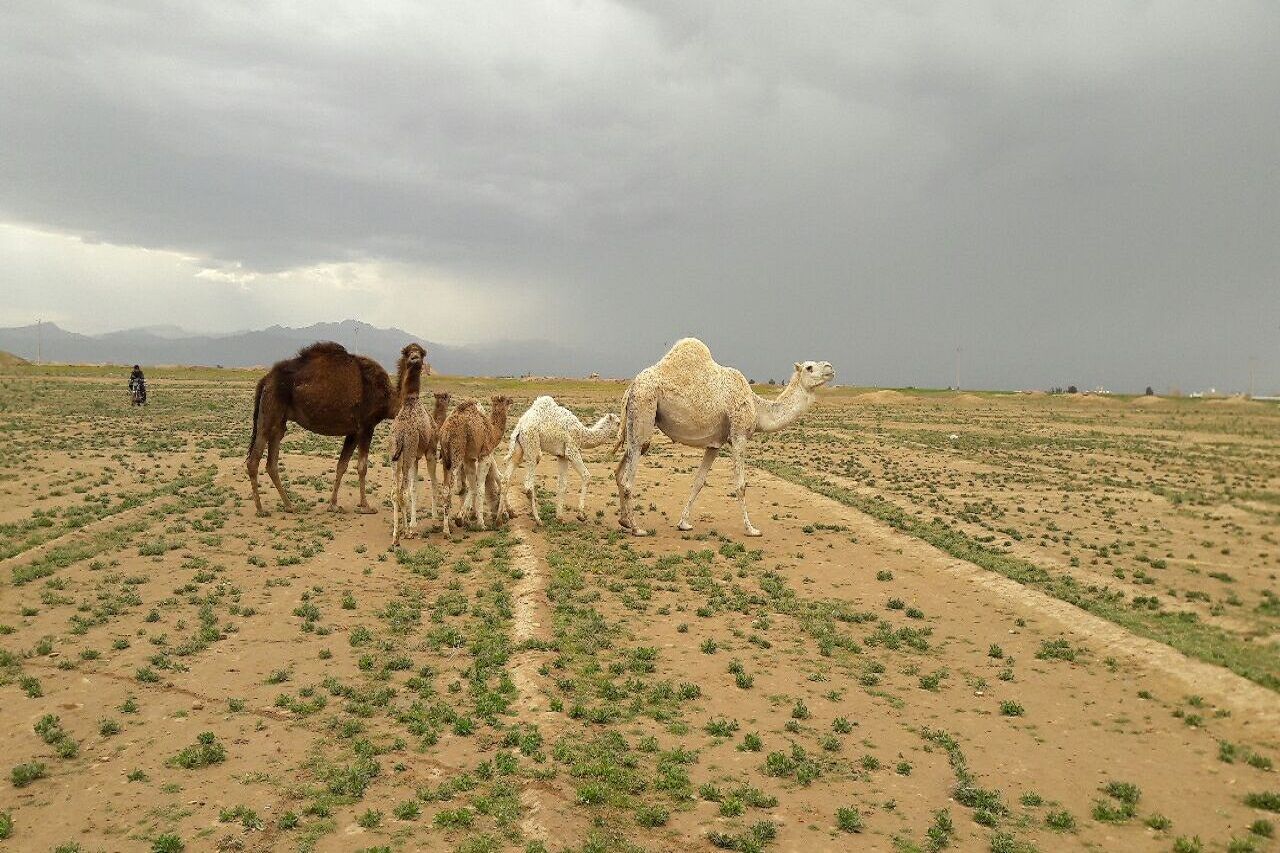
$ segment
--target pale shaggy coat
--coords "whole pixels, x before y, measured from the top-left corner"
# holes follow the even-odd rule
[[[559,520],[563,515],[568,466],[572,463],[580,478],[578,516],[585,519],[585,504],[590,475],[582,458],[581,450],[603,445],[616,436],[620,420],[618,415],[611,413],[604,415],[591,427],[586,427],[573,412],[557,403],[552,397],[544,395],[537,398],[518,421],[512,433],[506,458],[506,470],[501,480],[504,491],[510,482],[515,467],[523,462],[525,466],[524,491],[529,500],[535,524],[541,523],[536,494],[536,468],[542,452],[557,458],[559,473],[556,506],[556,515]]]
[[[614,474],[618,486],[620,526],[637,535],[648,534],[633,524],[631,499],[640,455],[647,450],[653,430],[658,429],[677,443],[704,449],[704,456],[678,524],[680,530],[692,529],[690,518],[693,504],[722,445],[729,447],[735,470],[734,494],[738,499],[747,536],[761,535],[748,518],[746,503],[745,446],[752,433],[777,431],[795,421],[814,403],[814,390],[835,378],[830,362],[796,362],[791,379],[778,397],[766,400],[755,394],[741,371],[716,364],[705,344],[691,337],[677,341],[659,362],[638,374],[623,396],[621,426],[617,447],[624,452]]]

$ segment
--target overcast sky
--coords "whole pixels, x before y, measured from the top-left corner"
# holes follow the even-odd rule
[[[1280,387],[1280,4],[1261,2],[967,2],[698,3],[686,2],[235,3],[165,4],[9,0],[0,12],[0,326],[46,319],[83,333],[165,322],[211,332],[352,317],[450,343],[533,337],[624,353],[642,368],[679,335],[702,336],[719,359],[759,376],[784,375],[795,359],[830,359],[846,383],[941,386],[953,381],[957,346],[964,386],[1245,387],[1253,355],[1261,388]]]

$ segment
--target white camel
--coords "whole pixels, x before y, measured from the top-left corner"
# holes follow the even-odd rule
[[[571,463],[581,479],[578,518],[585,521],[585,503],[590,475],[581,456],[581,450],[603,445],[616,436],[620,422],[619,415],[612,413],[605,414],[591,427],[585,426],[573,412],[557,403],[552,397],[543,395],[537,398],[519,419],[511,436],[502,483],[504,490],[510,482],[513,471],[522,461],[525,466],[524,491],[529,500],[535,525],[541,524],[536,493],[536,468],[542,453],[550,454],[557,459],[559,470],[556,506],[556,519],[562,519],[568,467]]]
[[[746,503],[745,447],[754,432],[774,432],[796,421],[815,401],[814,390],[830,382],[835,374],[830,362],[795,362],[792,376],[781,394],[771,400],[756,396],[742,372],[715,363],[707,346],[693,337],[677,341],[658,363],[640,372],[623,395],[622,422],[616,448],[624,451],[615,472],[619,501],[619,525],[637,536],[649,533],[633,525],[631,500],[639,458],[648,448],[655,427],[677,443],[704,449],[704,456],[678,524],[679,530],[692,530],[690,518],[693,504],[721,447],[728,445],[735,468],[735,494],[741,507],[745,532],[749,536],[761,535],[748,518]]]

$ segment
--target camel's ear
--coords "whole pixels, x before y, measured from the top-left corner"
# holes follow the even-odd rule
[[[795,371],[801,371],[802,369],[802,363],[798,362],[794,362],[794,367]]]

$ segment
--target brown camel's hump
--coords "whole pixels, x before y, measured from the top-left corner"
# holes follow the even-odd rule
[[[321,341],[309,345],[302,348],[298,351],[297,358],[303,360],[309,359],[313,357],[324,356],[343,356],[348,355],[348,351],[342,345],[332,341]]]

